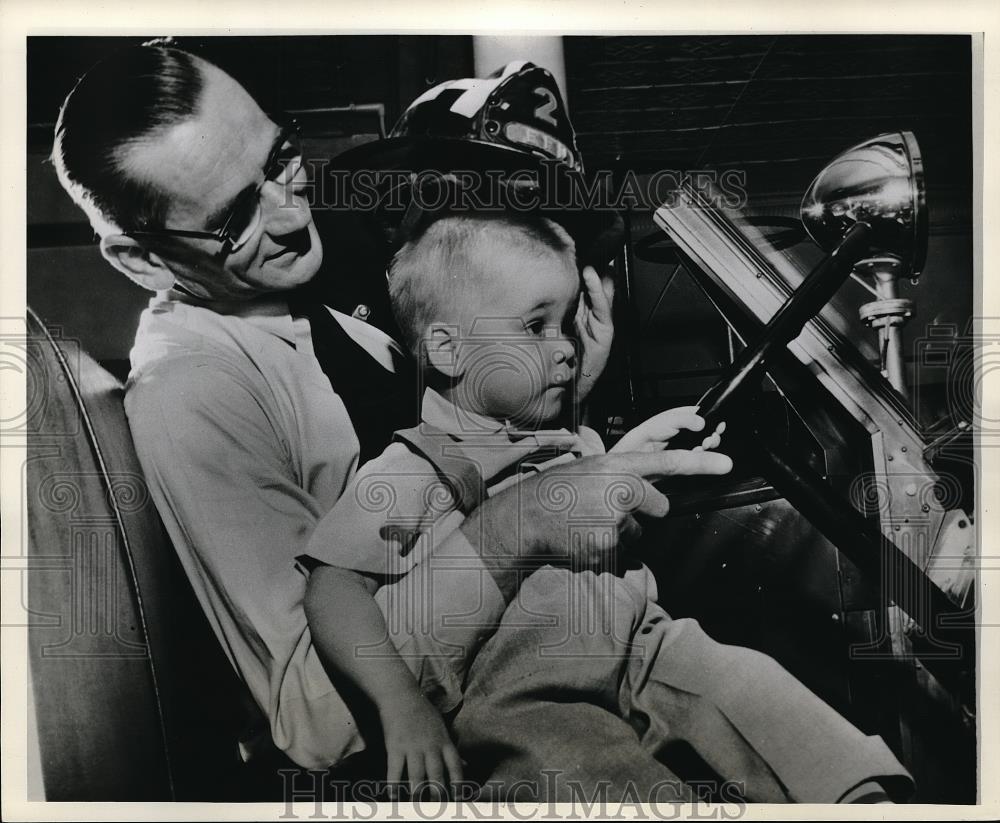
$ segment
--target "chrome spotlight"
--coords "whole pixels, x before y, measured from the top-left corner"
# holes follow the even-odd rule
[[[826,251],[833,251],[852,228],[862,223],[870,228],[870,252],[854,264],[853,276],[869,276],[875,288],[868,287],[877,299],[860,307],[860,319],[879,334],[880,372],[904,397],[907,391],[900,329],[913,314],[914,306],[911,300],[899,297],[897,286],[900,277],[917,278],[925,262],[927,246],[927,214],[922,157],[913,133],[905,131],[881,135],[854,146],[838,156],[815,178],[802,200],[801,219],[809,235]]]
[[[808,188],[801,204],[801,218],[806,230],[815,242],[826,251],[832,251],[852,226],[859,222],[868,224],[872,230],[871,253],[874,258],[892,257],[898,261],[898,276],[918,277],[925,261],[927,244],[927,213],[921,152],[913,133],[906,131],[879,135],[844,151],[823,169]]]

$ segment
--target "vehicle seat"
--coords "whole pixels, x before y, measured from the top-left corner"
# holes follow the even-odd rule
[[[28,563],[29,661],[46,800],[254,800],[254,781],[238,754],[238,740],[246,719],[247,691],[229,664],[196,601],[155,510],[136,458],[123,408],[121,384],[57,329],[48,330],[30,308],[27,313],[26,495],[28,516]]]

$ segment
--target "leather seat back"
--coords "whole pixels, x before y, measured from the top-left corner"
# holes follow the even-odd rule
[[[236,749],[245,691],[224,656],[193,595],[154,508],[136,458],[122,404],[123,386],[70,341],[48,331],[30,309],[28,313],[28,457],[26,471],[29,558],[28,589],[30,664],[45,792],[47,800],[109,800],[234,799],[242,772]]]

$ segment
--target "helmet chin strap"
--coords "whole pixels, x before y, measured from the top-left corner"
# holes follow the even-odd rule
[[[415,235],[421,223],[427,215],[442,211],[441,207],[431,209],[425,208],[422,196],[413,194],[420,191],[422,186],[432,182],[438,186],[458,186],[459,182],[455,174],[447,173],[441,175],[437,175],[431,180],[421,179],[420,175],[412,175],[410,185],[410,196],[403,216],[393,235],[393,241],[396,246],[400,246]],[[443,206],[447,211],[447,198]]]
[[[175,279],[171,289],[202,303],[218,301],[218,298],[213,298],[203,294],[199,294],[181,283],[180,281]]]
[[[427,212],[419,201],[420,197],[415,197],[411,194],[405,213],[395,233],[394,242],[398,246],[407,241],[412,236],[420,222]]]

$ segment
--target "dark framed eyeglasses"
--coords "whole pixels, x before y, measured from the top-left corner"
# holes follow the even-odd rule
[[[262,220],[261,191],[266,182],[273,182],[283,187],[290,185],[304,166],[297,122],[292,120],[281,128],[265,163],[263,180],[256,188],[243,192],[236,200],[221,227],[214,231],[174,229],[170,228],[131,230],[125,234],[130,237],[173,237],[212,240],[222,244],[221,253],[230,254],[238,250],[253,237]]]

